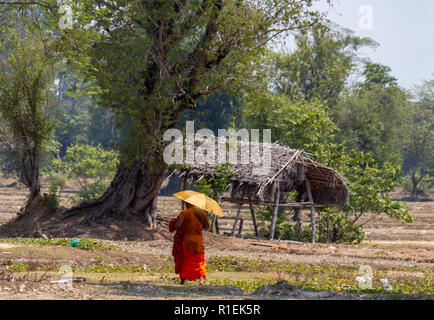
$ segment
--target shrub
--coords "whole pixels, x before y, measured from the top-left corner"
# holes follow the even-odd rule
[[[81,145],[73,145],[67,149],[65,157],[61,160],[57,159],[53,160],[53,166],[62,173],[75,180],[80,187],[78,197],[75,202],[79,202],[89,200],[98,197],[104,193],[114,175],[119,164],[119,156],[117,152],[112,150],[104,150],[101,146]]]
[[[57,185],[52,184],[50,187],[50,191],[48,194],[46,193],[43,194],[43,198],[44,204],[49,211],[51,212],[55,212],[58,208],[60,204],[60,193],[59,189]]]

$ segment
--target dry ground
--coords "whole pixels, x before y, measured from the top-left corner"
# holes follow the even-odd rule
[[[224,299],[276,298],[281,299],[351,299],[390,298],[396,296],[386,292],[352,292],[357,286],[356,277],[362,275],[358,270],[363,264],[372,267],[375,289],[381,287],[380,278],[386,278],[395,290],[400,287],[400,298],[432,298],[434,293],[432,282],[434,266],[434,201],[408,203],[415,220],[412,224],[401,225],[398,221],[385,217],[374,218],[366,227],[366,241],[359,245],[297,243],[246,238],[253,231],[248,208],[241,210],[244,221],[243,238],[238,238],[205,233],[206,258],[208,263],[208,282],[202,289],[192,284],[186,287],[179,286],[177,276],[172,272],[173,264],[171,256],[172,236],[167,231],[167,220],[178,213],[181,204],[174,197],[160,197],[158,203],[159,225],[155,232],[144,231],[148,236],[133,240],[129,238],[131,230],[122,234],[122,226],[114,224],[108,229],[96,231],[97,226],[84,227],[71,233],[75,239],[86,237],[100,239],[112,248],[88,250],[66,246],[54,245],[28,244],[10,239],[0,239],[0,299],[172,299],[183,298],[200,299],[204,297]],[[0,187],[0,226],[13,219],[25,200],[27,190],[14,187]],[[72,288],[62,289],[59,284],[50,282],[59,279],[58,267],[69,264],[73,269],[74,282]],[[297,287],[277,285],[278,289],[260,286],[274,283],[279,280],[285,280]],[[232,229],[233,219],[220,220],[222,233]],[[225,203],[223,208],[228,218],[235,216],[236,208]],[[65,206],[69,206],[74,193],[64,192],[62,201]],[[48,236],[60,236],[52,226],[46,230]],[[62,228],[66,237],[70,227]]]

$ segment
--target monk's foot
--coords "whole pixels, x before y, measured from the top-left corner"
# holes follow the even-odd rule
[[[180,282],[181,285],[184,285],[185,283],[185,279],[181,279]]]
[[[201,276],[200,282],[199,280],[199,285],[202,286],[204,285],[204,280]]]

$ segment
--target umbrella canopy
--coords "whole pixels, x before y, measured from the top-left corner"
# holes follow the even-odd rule
[[[215,214],[219,216],[224,216],[223,211],[217,202],[211,198],[201,193],[195,191],[189,190],[185,190],[172,195],[188,203],[195,205],[195,206],[211,213]]]

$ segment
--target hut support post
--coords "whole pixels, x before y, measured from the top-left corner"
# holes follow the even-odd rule
[[[219,227],[219,219],[217,218],[220,218],[216,215],[214,218],[215,230],[216,234],[220,234]],[[217,201],[217,202],[220,206],[221,203],[221,200],[222,196],[220,195],[219,194]]]
[[[216,216],[211,216],[211,221],[210,225],[209,232],[213,233],[214,231],[215,222]]]
[[[238,232],[237,236],[241,236],[242,231],[243,227],[243,218],[240,218],[240,223]]]
[[[275,201],[273,214],[271,223],[270,230],[269,240],[272,240],[274,237],[276,223],[278,212],[279,203],[280,197],[280,188],[279,184],[276,184]]]
[[[187,179],[186,174],[185,174],[182,181],[181,187],[181,191],[184,191],[186,187],[186,185]],[[181,210],[184,210],[185,208],[184,201],[181,201]]]
[[[315,219],[315,208],[311,190],[311,186],[309,180],[306,180],[306,188],[309,201],[313,204],[310,206],[311,216],[312,233],[312,237],[311,241],[313,243],[315,243],[316,228]]]
[[[255,212],[254,209],[252,205],[250,205],[250,210],[252,218],[254,228],[255,236],[258,237],[259,235],[257,227],[256,218]]]
[[[215,230],[216,234],[220,234],[219,228],[218,217],[219,216],[215,216],[215,221],[214,219],[215,223],[214,221],[215,225]]]
[[[239,204],[236,217],[235,218],[235,219],[231,233],[231,236],[234,236],[237,223],[238,220],[240,215],[242,204]]]

